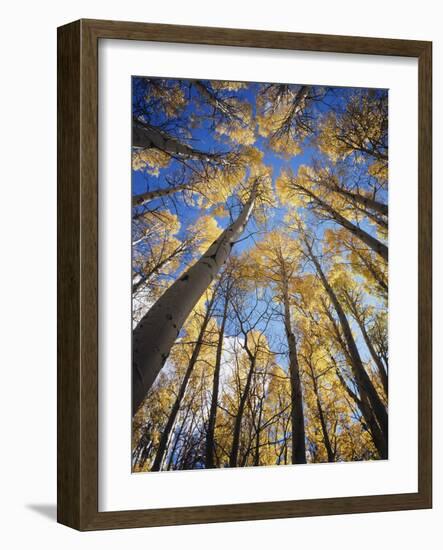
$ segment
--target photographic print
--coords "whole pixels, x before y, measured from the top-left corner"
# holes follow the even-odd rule
[[[195,80],[132,76],[132,472],[143,472],[384,460],[388,458],[388,90],[295,84]]]

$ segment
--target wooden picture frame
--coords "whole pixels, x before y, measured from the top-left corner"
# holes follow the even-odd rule
[[[432,503],[431,332],[432,222],[431,218],[432,122],[431,97],[432,46],[430,42],[402,40],[183,26],[95,20],[80,20],[58,28],[58,522],[80,530],[92,530],[295,517],[430,508]],[[319,499],[109,512],[98,512],[98,208],[98,43],[100,39],[115,39],[294,50],[418,58],[419,119],[418,123],[419,149],[418,183],[419,187],[419,260],[418,455],[418,492],[413,493]]]

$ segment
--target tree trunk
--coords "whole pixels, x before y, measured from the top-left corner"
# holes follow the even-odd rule
[[[360,314],[357,309],[356,305],[353,301],[350,295],[346,293],[352,313],[359,327],[362,334],[367,347],[374,362],[377,368],[379,375],[386,397],[388,396],[388,376],[381,359],[377,353],[367,332],[366,327],[362,318]]]
[[[167,468],[166,467],[167,471],[170,471],[173,465],[174,458],[180,441],[181,436],[185,428],[186,423],[188,419],[190,410],[190,407],[188,407],[184,418],[181,424],[177,434],[175,435],[173,447],[169,453]]]
[[[316,202],[319,205],[340,225],[356,236],[376,253],[386,261],[388,261],[388,247],[377,239],[347,219],[338,212],[314,193],[308,189],[299,185],[295,186],[300,189]]]
[[[132,197],[132,206],[134,207],[143,205],[155,199],[164,197],[169,196],[178,192],[189,188],[189,184],[182,184],[176,186],[167,188],[151,190],[144,193],[139,194]]]
[[[260,400],[260,405],[257,423],[257,427],[255,437],[254,461],[254,466],[259,466],[260,464],[260,443],[261,425],[263,413],[263,399]]]
[[[316,397],[317,408],[322,431],[324,443],[327,452],[328,462],[335,462],[335,455],[332,449],[331,443],[329,437],[327,426],[322,406],[316,377],[311,363],[309,363],[313,385],[314,393]]]
[[[165,427],[162,433],[154,462],[151,470],[156,472],[160,470],[167,447],[170,435],[180,408],[190,378],[200,353],[206,329],[211,316],[212,306],[214,301],[215,291],[208,305],[193,352],[178,392],[177,396],[170,413]]]
[[[241,396],[239,406],[234,424],[233,439],[229,460],[229,467],[237,467],[240,439],[241,426],[246,403],[249,393],[255,368],[256,357],[248,353],[250,361],[250,365],[244,390]]]
[[[351,251],[354,251],[360,259],[364,265],[372,275],[385,295],[387,295],[388,291],[388,286],[381,273],[378,272],[376,268],[364,255],[361,251],[352,247],[349,247]]]
[[[359,409],[365,421],[366,427],[372,437],[375,446],[381,459],[388,459],[388,442],[386,437],[382,433],[367,398],[367,397],[363,390],[360,398],[356,395],[348,385],[341,374],[335,359],[331,356],[332,359],[335,365],[337,376],[344,389],[355,403]]]
[[[161,269],[174,259],[186,249],[183,242],[175,248],[168,257],[162,259],[148,271],[144,272],[142,275],[138,273],[136,274],[141,278],[132,284],[132,293],[134,294],[138,291],[140,287],[147,283],[152,276],[160,272]]]
[[[225,328],[227,317],[229,299],[227,295],[225,297],[223,313],[219,333],[214,370],[212,393],[210,410],[209,415],[206,442],[206,457],[205,462],[206,468],[215,468],[214,457],[214,436],[218,403],[219,383],[222,354]]]
[[[332,215],[336,222],[359,238],[364,243],[386,261],[388,261],[388,247],[377,239],[348,220],[334,209],[322,201],[320,200],[322,204]]]
[[[227,259],[236,240],[243,232],[253,210],[257,189],[257,181],[251,191],[250,197],[236,221],[232,223],[208,249],[204,255],[177,280],[165,292],[140,321],[133,333],[133,366],[132,373],[133,387],[132,410],[134,415],[144,399],[168,357],[172,346],[191,311]]]
[[[134,120],[132,131],[132,146],[141,149],[155,148],[173,156],[178,156],[205,161],[209,160],[214,156],[212,153],[204,152],[194,149],[188,145],[179,141],[178,139],[169,135],[156,127],[145,124],[138,120]]]
[[[386,444],[384,449],[379,449],[380,454],[383,454],[382,458],[387,458],[388,424],[388,415],[386,409],[370,379],[364,367],[348,321],[344,311],[332,288],[327,280],[317,259],[307,241],[304,240],[309,250],[309,254],[316,268],[317,272],[328,295],[335,308],[343,333],[349,353],[353,373],[360,393],[362,403],[366,395],[376,418]]]
[[[235,106],[230,104],[224,100],[219,98],[216,94],[201,81],[197,79],[194,83],[195,87],[198,89],[202,96],[204,96],[209,105],[213,107],[214,111],[218,111],[227,121],[231,121],[235,120],[238,124],[244,124],[243,120],[236,111]]]
[[[303,401],[299,367],[295,336],[292,329],[287,278],[285,272],[282,273],[283,283],[284,321],[289,353],[289,367],[291,390],[291,412],[292,434],[292,464],[302,464],[306,463],[305,433],[304,420]]]
[[[346,197],[347,197],[356,202],[367,208],[376,212],[384,216],[388,216],[388,205],[375,200],[357,193],[349,191],[338,186],[334,186],[334,190]]]

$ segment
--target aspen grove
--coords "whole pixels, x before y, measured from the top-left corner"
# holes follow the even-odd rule
[[[132,468],[134,472],[388,459],[388,90],[302,85],[132,77]]]

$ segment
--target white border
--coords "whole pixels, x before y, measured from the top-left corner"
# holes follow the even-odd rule
[[[350,496],[417,492],[417,355],[418,351],[417,310],[418,283],[417,152],[417,60],[395,57],[313,53],[209,46],[179,45],[102,39],[99,43],[99,409],[99,510],[103,511]],[[131,348],[130,295],[130,227],[131,181],[130,177],[131,75],[138,75],[335,85],[389,88],[390,187],[389,191],[390,297],[390,407],[389,460],[372,462],[200,471],[147,473],[134,475],[130,473]]]

